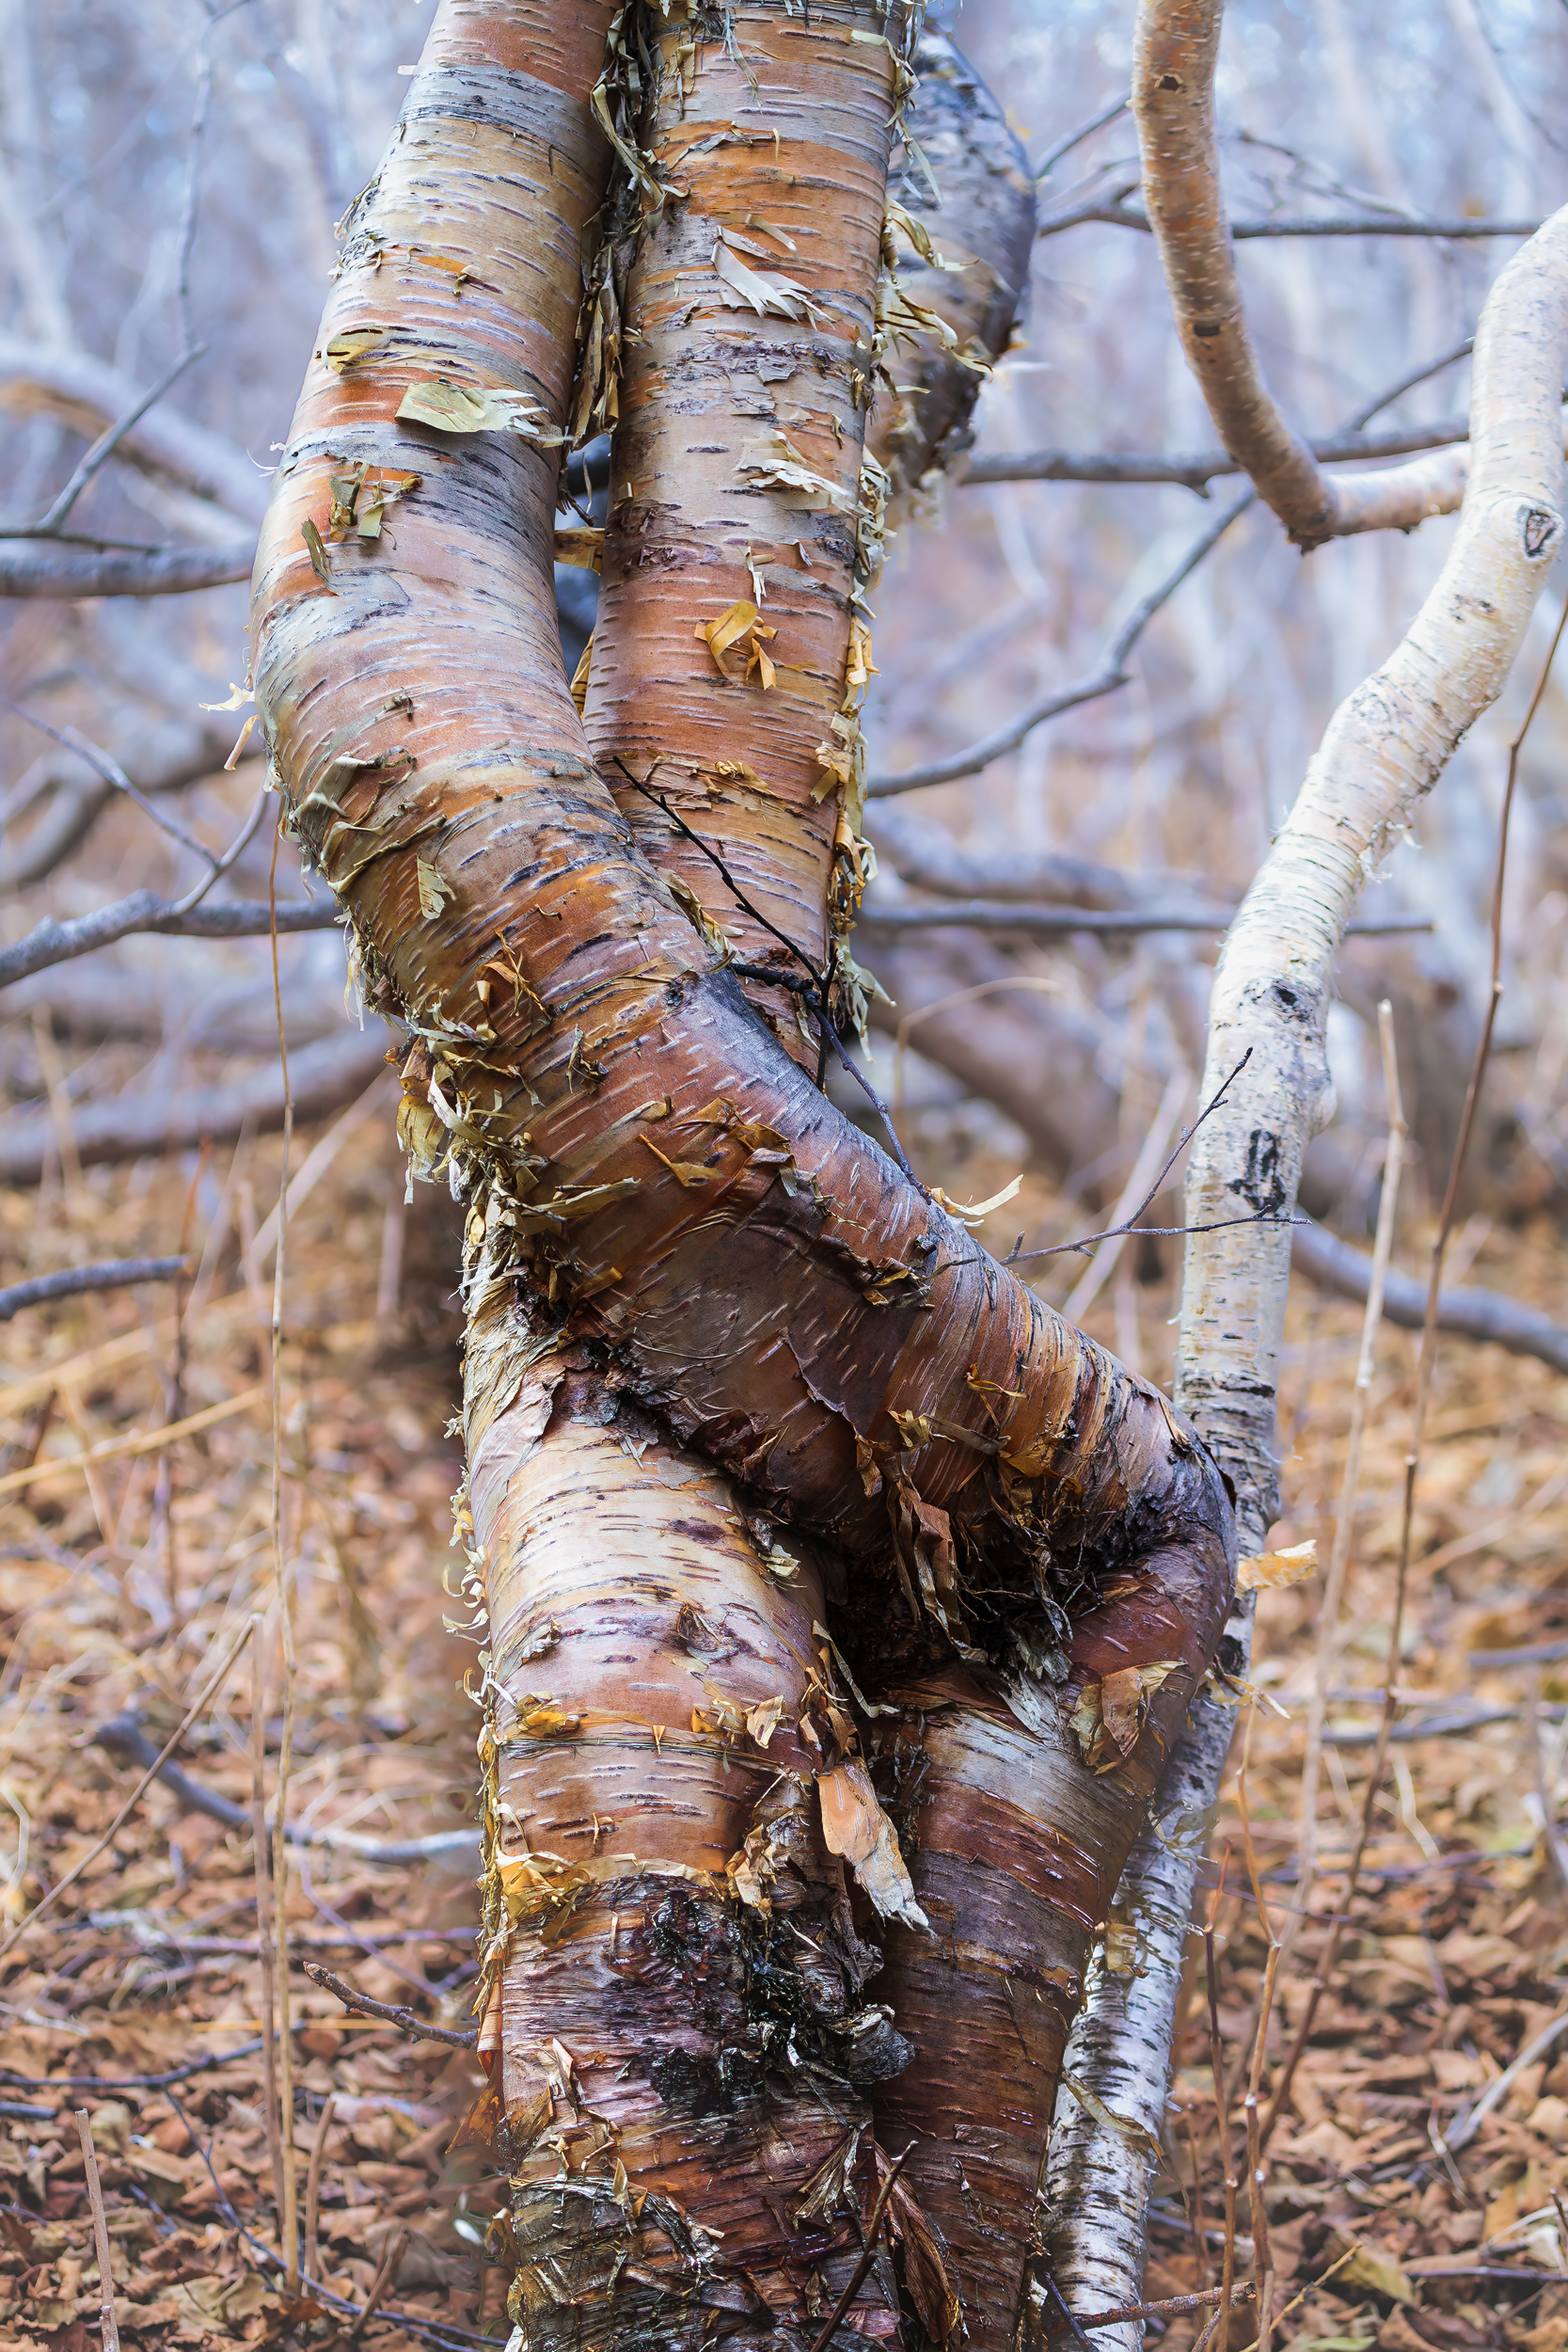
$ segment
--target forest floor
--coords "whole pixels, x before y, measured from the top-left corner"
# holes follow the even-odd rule
[[[250,1826],[254,1664],[264,1674],[265,1791],[276,1792],[286,1687],[276,1603],[270,1331],[277,1137],[191,1162],[69,1175],[0,1201],[3,1278],[179,1245],[184,1229],[202,1266],[184,1295],[185,1357],[174,1395],[174,1293],[122,1292],[25,1311],[0,1334],[0,2345],[95,2346],[100,2296],[76,2110],[87,2111],[105,2195],[119,2330],[131,2345],[278,2344],[311,2315],[279,2291]],[[1441,2135],[1568,2003],[1568,1914],[1544,1834],[1561,1759],[1568,1665],[1477,1658],[1568,1636],[1568,1383],[1538,1364],[1449,1342],[1441,1354],[1421,1480],[1393,1764],[1338,1965],[1268,2156],[1267,2218],[1275,2271],[1295,2300],[1274,2342],[1317,2352],[1563,2352],[1568,2345],[1568,2036],[1517,2073],[1460,2153],[1445,2155]],[[448,1833],[442,1859],[389,1863],[344,1847],[296,1847],[287,1898],[299,2167],[321,2323],[382,2300],[358,2340],[375,2351],[505,2340],[505,2279],[481,2251],[496,2196],[478,2151],[446,2151],[481,2078],[470,2054],[355,2018],[300,1971],[309,1960],[451,2030],[465,2026],[475,1977],[475,1708],[463,1688],[475,1650],[443,1622],[456,1444],[455,1211],[423,1189],[406,1215],[385,1110],[347,1125],[289,1221],[281,1361],[281,1552],[293,1568],[293,1705],[288,1820],[387,1843]],[[1255,1685],[1206,1875],[1225,2072],[1243,2053],[1270,1934],[1293,1934],[1267,2033],[1264,2093],[1300,2018],[1359,1816],[1384,1675],[1415,1348],[1386,1330],[1379,1357],[1320,1817],[1321,1871],[1308,1916],[1296,1910],[1297,1794],[1322,1581],[1261,1595]],[[1284,1544],[1327,1534],[1342,1466],[1360,1311],[1296,1285],[1284,1378]],[[1196,1939],[1165,2176],[1156,2201],[1151,2296],[1213,2283],[1224,2234],[1202,1940]],[[1476,1279],[1568,1316],[1568,1251],[1544,1221],[1525,1232],[1465,1229]],[[1150,1257],[1106,1288],[1087,1321],[1168,1379],[1172,1279]],[[199,1699],[179,1750],[186,1788],[156,1782],[127,1815],[137,1736],[160,1747]],[[924,1171],[962,1197],[995,1188],[995,1161],[927,1139]],[[1071,1215],[1031,1187],[988,1227],[1065,1232]],[[165,1448],[133,1452],[132,1439],[198,1415],[205,1422]],[[1243,1846],[1243,1804],[1269,1921],[1260,1922]],[[1238,2275],[1250,2275],[1254,2226],[1243,2187]],[[1048,1295],[1063,1297],[1083,1263],[1064,1260]],[[1196,2324],[1176,2319],[1164,2341],[1184,2352]]]

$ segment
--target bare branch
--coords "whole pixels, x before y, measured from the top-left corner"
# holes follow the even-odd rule
[[[1513,1354],[1532,1357],[1568,1374],[1568,1330],[1530,1307],[1478,1287],[1440,1291],[1435,1326],[1440,1331],[1501,1347]],[[1366,1300],[1373,1264],[1370,1256],[1309,1220],[1297,1219],[1292,1241],[1292,1264],[1323,1289],[1351,1300]],[[1424,1322],[1427,1284],[1391,1269],[1385,1279],[1385,1318],[1401,1328],[1420,1330]]]
[[[175,412],[145,415],[119,441],[118,454],[143,470],[207,501],[246,523],[259,524],[266,508],[271,478],[237,444]],[[75,350],[49,347],[0,335],[0,405],[23,414],[47,411],[90,440],[138,405],[142,389],[119,370]]]
[[[1160,931],[1220,932],[1227,930],[1235,915],[1234,908],[1188,909],[1149,907],[1139,911],[1095,910],[1072,906],[1043,907],[969,900],[947,905],[879,907],[867,901],[860,910],[859,924],[867,930],[898,932],[958,928],[1051,937],[1085,933],[1125,935]],[[1349,933],[1370,936],[1433,931],[1435,926],[1429,916],[1402,914],[1349,923]]]
[[[454,2030],[430,2026],[409,2007],[389,2005],[364,1994],[352,1982],[308,1960],[301,1963],[305,1974],[339,2000],[351,2014],[364,2014],[394,2026],[412,2039],[432,2041],[458,2048],[472,2049],[478,2044],[478,2029]]]
[[[129,935],[143,932],[198,938],[232,938],[268,935],[273,913],[267,901],[234,901],[196,907],[181,914],[178,902],[163,899],[151,891],[137,891],[86,916],[63,921],[48,917],[13,946],[0,951],[0,989],[51,965],[77,958]],[[339,917],[334,901],[282,900],[276,908],[279,934],[333,929]]]
[[[91,445],[38,524],[11,531],[0,526],[0,537],[43,538],[56,536],[78,498],[129,433],[206,347],[189,348],[148,393],[143,394],[120,419],[106,428]]]
[[[69,750],[58,760],[51,761],[14,813],[20,814],[39,793],[52,788],[55,797],[50,810],[36,822],[19,850],[6,853],[4,868],[7,888],[14,893],[46,878],[85,836],[118,788],[79,754]],[[150,796],[178,791],[219,771],[233,740],[226,728],[205,723],[129,721],[121,753],[125,766],[142,775],[142,789]],[[242,761],[260,755],[262,745],[255,736],[241,753]],[[8,828],[10,813],[2,820]]]
[[[1227,505],[1198,534],[1168,575],[1134,605],[1111,639],[1097,669],[1084,677],[1034,702],[1012,721],[965,751],[896,774],[873,776],[866,785],[866,798],[873,799],[951,781],[977,771],[995,758],[1016,748],[1036,726],[1053,716],[1114,691],[1128,681],[1127,660],[1143,629],[1242,514],[1252,505],[1256,494],[1249,490]]]
[[[1429,459],[1392,473],[1330,478],[1313,451],[1289,425],[1270,393],[1246,324],[1221,187],[1212,93],[1224,0],[1180,5],[1178,0],[1140,0],[1135,49],[1134,105],[1144,157],[1144,191],[1185,356],[1229,455],[1248,474],[1294,543],[1307,549],[1335,536],[1370,529],[1409,529],[1433,514],[1454,511],[1464,494],[1468,459]],[[1376,225],[1380,233],[1407,232],[1419,226],[1394,217]],[[1332,233],[1335,224],[1320,222],[1318,233]]]
[[[1078,453],[1043,449],[1013,455],[995,453],[974,457],[960,480],[970,485],[1018,480],[1177,485],[1204,495],[1210,483],[1245,470],[1223,450],[1166,457],[1140,452]],[[1432,424],[1393,428],[1380,436],[1350,431],[1317,437],[1306,445],[1321,463],[1338,463],[1390,457],[1445,448],[1468,439],[1468,418],[1453,416]]]
[[[8,1321],[26,1308],[86,1293],[99,1292],[150,1281],[172,1279],[189,1270],[192,1262],[182,1255],[157,1259],[110,1261],[36,1278],[0,1290],[0,1321]]]
[[[1208,912],[1227,893],[1215,890],[1210,878],[1172,872],[1132,872],[1055,850],[1028,850],[1011,842],[991,850],[961,845],[948,830],[907,809],[891,806],[879,812],[872,831],[879,858],[912,885],[941,896],[1141,912],[1149,907],[1176,907],[1187,900]]]
[[[1324,215],[1267,216],[1230,223],[1229,235],[1239,240],[1322,237],[1391,236],[1467,241],[1531,236],[1542,222],[1488,217],[1424,219],[1402,215]],[[1084,204],[1046,217],[1037,231],[1042,237],[1090,223],[1119,226],[1149,234],[1153,225],[1147,213],[1123,199]]]
[[[194,1148],[205,1138],[230,1140],[242,1132],[274,1132],[282,1125],[285,1106],[281,1072],[276,1062],[238,1081],[182,1093],[170,1089],[132,1091],[124,1098],[72,1107],[71,1126],[82,1163],[104,1164]],[[356,1029],[290,1055],[296,1121],[318,1118],[354,1099],[385,1063],[388,1033],[378,1025],[362,1034]],[[20,1184],[36,1184],[58,1145],[54,1118],[11,1116],[0,1136],[0,1180]]]
[[[85,760],[111,788],[124,792],[165,834],[205,863],[215,876],[219,857],[171,818],[161,813],[115,759],[73,726],[58,727],[0,692],[0,707]]]
[[[0,596],[23,599],[71,599],[103,596],[143,596],[187,593],[249,580],[254,560],[255,541],[247,536],[224,547],[158,547],[143,548],[107,548],[61,540],[0,543]]]
[[[1121,116],[1131,106],[1131,93],[1125,93],[1050,148],[1033,174],[1037,184],[1044,182],[1057,164],[1098,131]]]

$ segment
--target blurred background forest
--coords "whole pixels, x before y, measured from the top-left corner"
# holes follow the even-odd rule
[[[454,1443],[456,1209],[427,1187],[405,1205],[385,1030],[348,1009],[341,934],[317,928],[277,944],[296,1116],[283,1295],[281,1556],[296,1596],[298,1674],[277,1653],[269,1364],[283,1095],[268,939],[131,936],[16,979],[0,993],[0,1281],[119,1256],[189,1252],[189,1279],[24,1310],[0,1328],[0,1851],[5,1934],[84,1856],[86,1875],[0,1962],[0,2328],[82,2352],[98,2306],[71,2106],[94,2108],[128,2328],[146,2342],[275,2341],[326,2319],[287,2310],[265,2263],[272,2182],[254,2029],[261,1992],[246,1820],[258,1732],[272,1796],[285,1701],[295,1710],[290,1818],[330,1830],[288,1897],[294,1946],[456,2030],[467,2014],[473,1716],[455,1688],[472,1656],[441,1616]],[[74,541],[168,549],[228,582],[160,596],[38,595],[36,574],[68,541],[0,540],[0,949],[141,889],[178,898],[255,815],[264,770],[243,728],[245,563],[317,326],[339,216],[376,166],[430,11],[352,0],[0,0],[0,417],[7,524],[37,525],[99,431],[179,368],[63,523]],[[1022,1186],[982,1228],[990,1248],[1041,1249],[1117,1221],[1196,1109],[1209,976],[1220,938],[1338,702],[1394,645],[1440,567],[1455,521],[1294,551],[1266,510],[1242,511],[1139,637],[1127,683],[1037,727],[974,774],[870,803],[879,863],[856,950],[886,988],[870,1043],[917,1171],[961,1200]],[[1568,2040],[1513,2075],[1461,2157],[1435,2154],[1431,2133],[1516,2058],[1568,1990],[1561,1838],[1568,1365],[1445,1342],[1386,1830],[1275,2161],[1276,2240],[1306,2295],[1281,2342],[1564,2350]],[[1536,223],[1568,195],[1568,14],[1557,0],[1460,0],[1368,12],[1333,0],[1231,0],[1218,96],[1251,321],[1277,397],[1300,429],[1423,430],[1466,411],[1465,339],[1514,235],[1429,234],[1431,224]],[[942,20],[1005,104],[1040,213],[1026,321],[979,399],[975,454],[1208,452],[1214,437],[1180,352],[1151,239],[1125,217],[1139,177],[1126,92],[1132,9],[1100,0],[972,0]],[[952,479],[901,527],[879,590],[867,728],[876,779],[947,758],[1079,676],[1236,493],[1221,477],[1207,499],[1177,483]],[[1375,1220],[1386,1117],[1374,1008],[1391,999],[1414,1149],[1394,1262],[1419,1270],[1489,987],[1489,899],[1508,751],[1563,612],[1561,576],[1544,594],[1514,677],[1364,899],[1329,1023],[1338,1116],[1309,1153],[1305,1206],[1361,1248]],[[504,2329],[504,2278],[482,2272],[483,2166],[442,2153],[471,2068],[465,2055],[357,2025],[296,1972],[297,2148],[315,2153],[324,2302],[395,2301],[369,2339],[466,2344]],[[1505,907],[1504,997],[1449,1273],[1568,1322],[1568,674],[1557,673],[1522,757]],[[1412,1342],[1383,1332],[1319,1838],[1325,1870],[1355,1813],[1386,1624]],[[1360,1315],[1300,1281],[1286,1357],[1282,1542],[1332,1525]],[[1252,1832],[1288,1911],[1316,1581],[1264,1598],[1249,1761]],[[1169,1382],[1180,1242],[1038,1260],[1037,1286],[1157,1381]],[[261,1712],[242,1657],[184,1740],[197,1791],[161,1785],[101,1852],[92,1846],[253,1609],[264,1616]],[[1212,2254],[1189,2193],[1218,2163],[1178,2108],[1156,2281],[1202,2284]],[[1230,1798],[1214,1833],[1221,2028],[1240,2038],[1263,1945],[1220,1867],[1239,1817]],[[276,853],[269,808],[204,904],[268,898]],[[1062,929],[1065,909],[1184,912],[1210,928],[1123,933]],[[944,901],[1014,901],[1016,928],[933,926]],[[590,575],[562,586],[568,669],[593,614]],[[1178,2103],[1210,2099],[1196,2009]],[[288,843],[276,850],[277,898],[309,896]],[[1180,1224],[1180,1162],[1149,1221]],[[1270,233],[1354,216],[1362,234]]]

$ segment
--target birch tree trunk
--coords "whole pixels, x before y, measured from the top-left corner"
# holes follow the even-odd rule
[[[1471,470],[1459,530],[1444,569],[1398,649],[1335,713],[1297,800],[1232,926],[1215,975],[1204,1089],[1210,1098],[1250,1048],[1250,1060],[1196,1139],[1189,1165],[1178,1397],[1233,1483],[1243,1549],[1257,1551],[1276,1511],[1275,1403],[1297,1185],[1307,1142],[1333,1113],[1323,1040],[1334,959],[1357,894],[1404,835],[1460,740],[1499,693],[1564,537],[1560,388],[1568,349],[1568,210],[1555,215],[1498,276],[1475,342]],[[1171,2034],[1205,1815],[1218,1796],[1232,1716],[1200,1698],[1123,1879],[1118,1905],[1147,1931],[1138,1975],[1098,1974],[1068,2056],[1107,2106],[1158,2136],[1168,2093]],[[1051,2158],[1052,2258],[1064,2289],[1079,2304],[1135,2301],[1140,2292],[1151,2151],[1136,2131],[1108,2133],[1062,2101]],[[1250,1611],[1232,1615],[1221,1655],[1237,1671],[1247,1661]]]

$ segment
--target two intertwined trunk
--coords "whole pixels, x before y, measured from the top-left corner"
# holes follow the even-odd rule
[[[797,2341],[844,2290],[888,2155],[912,2147],[851,2324],[871,2338],[1009,2344],[1026,2310],[1038,2170],[1062,2038],[1117,1872],[1215,1638],[1230,1582],[1229,1511],[1213,1466],[1163,1401],[1024,1291],[824,1099],[810,999],[779,980],[811,966],[845,1009],[857,985],[842,944],[862,868],[855,825],[863,583],[875,563],[877,484],[860,451],[887,300],[877,300],[885,175],[911,26],[839,5],[699,12],[444,3],[380,175],[360,203],[281,468],[257,567],[253,679],[293,833],[343,901],[366,992],[410,1032],[402,1129],[416,1171],[446,1178],[467,1207],[467,1588],[485,1609],[485,2020],[522,2342],[531,2346]],[[586,730],[560,669],[549,576],[561,429],[612,405],[606,353],[627,348]],[[792,952],[636,787],[652,782]],[[574,395],[574,344],[586,250],[588,385]]]

